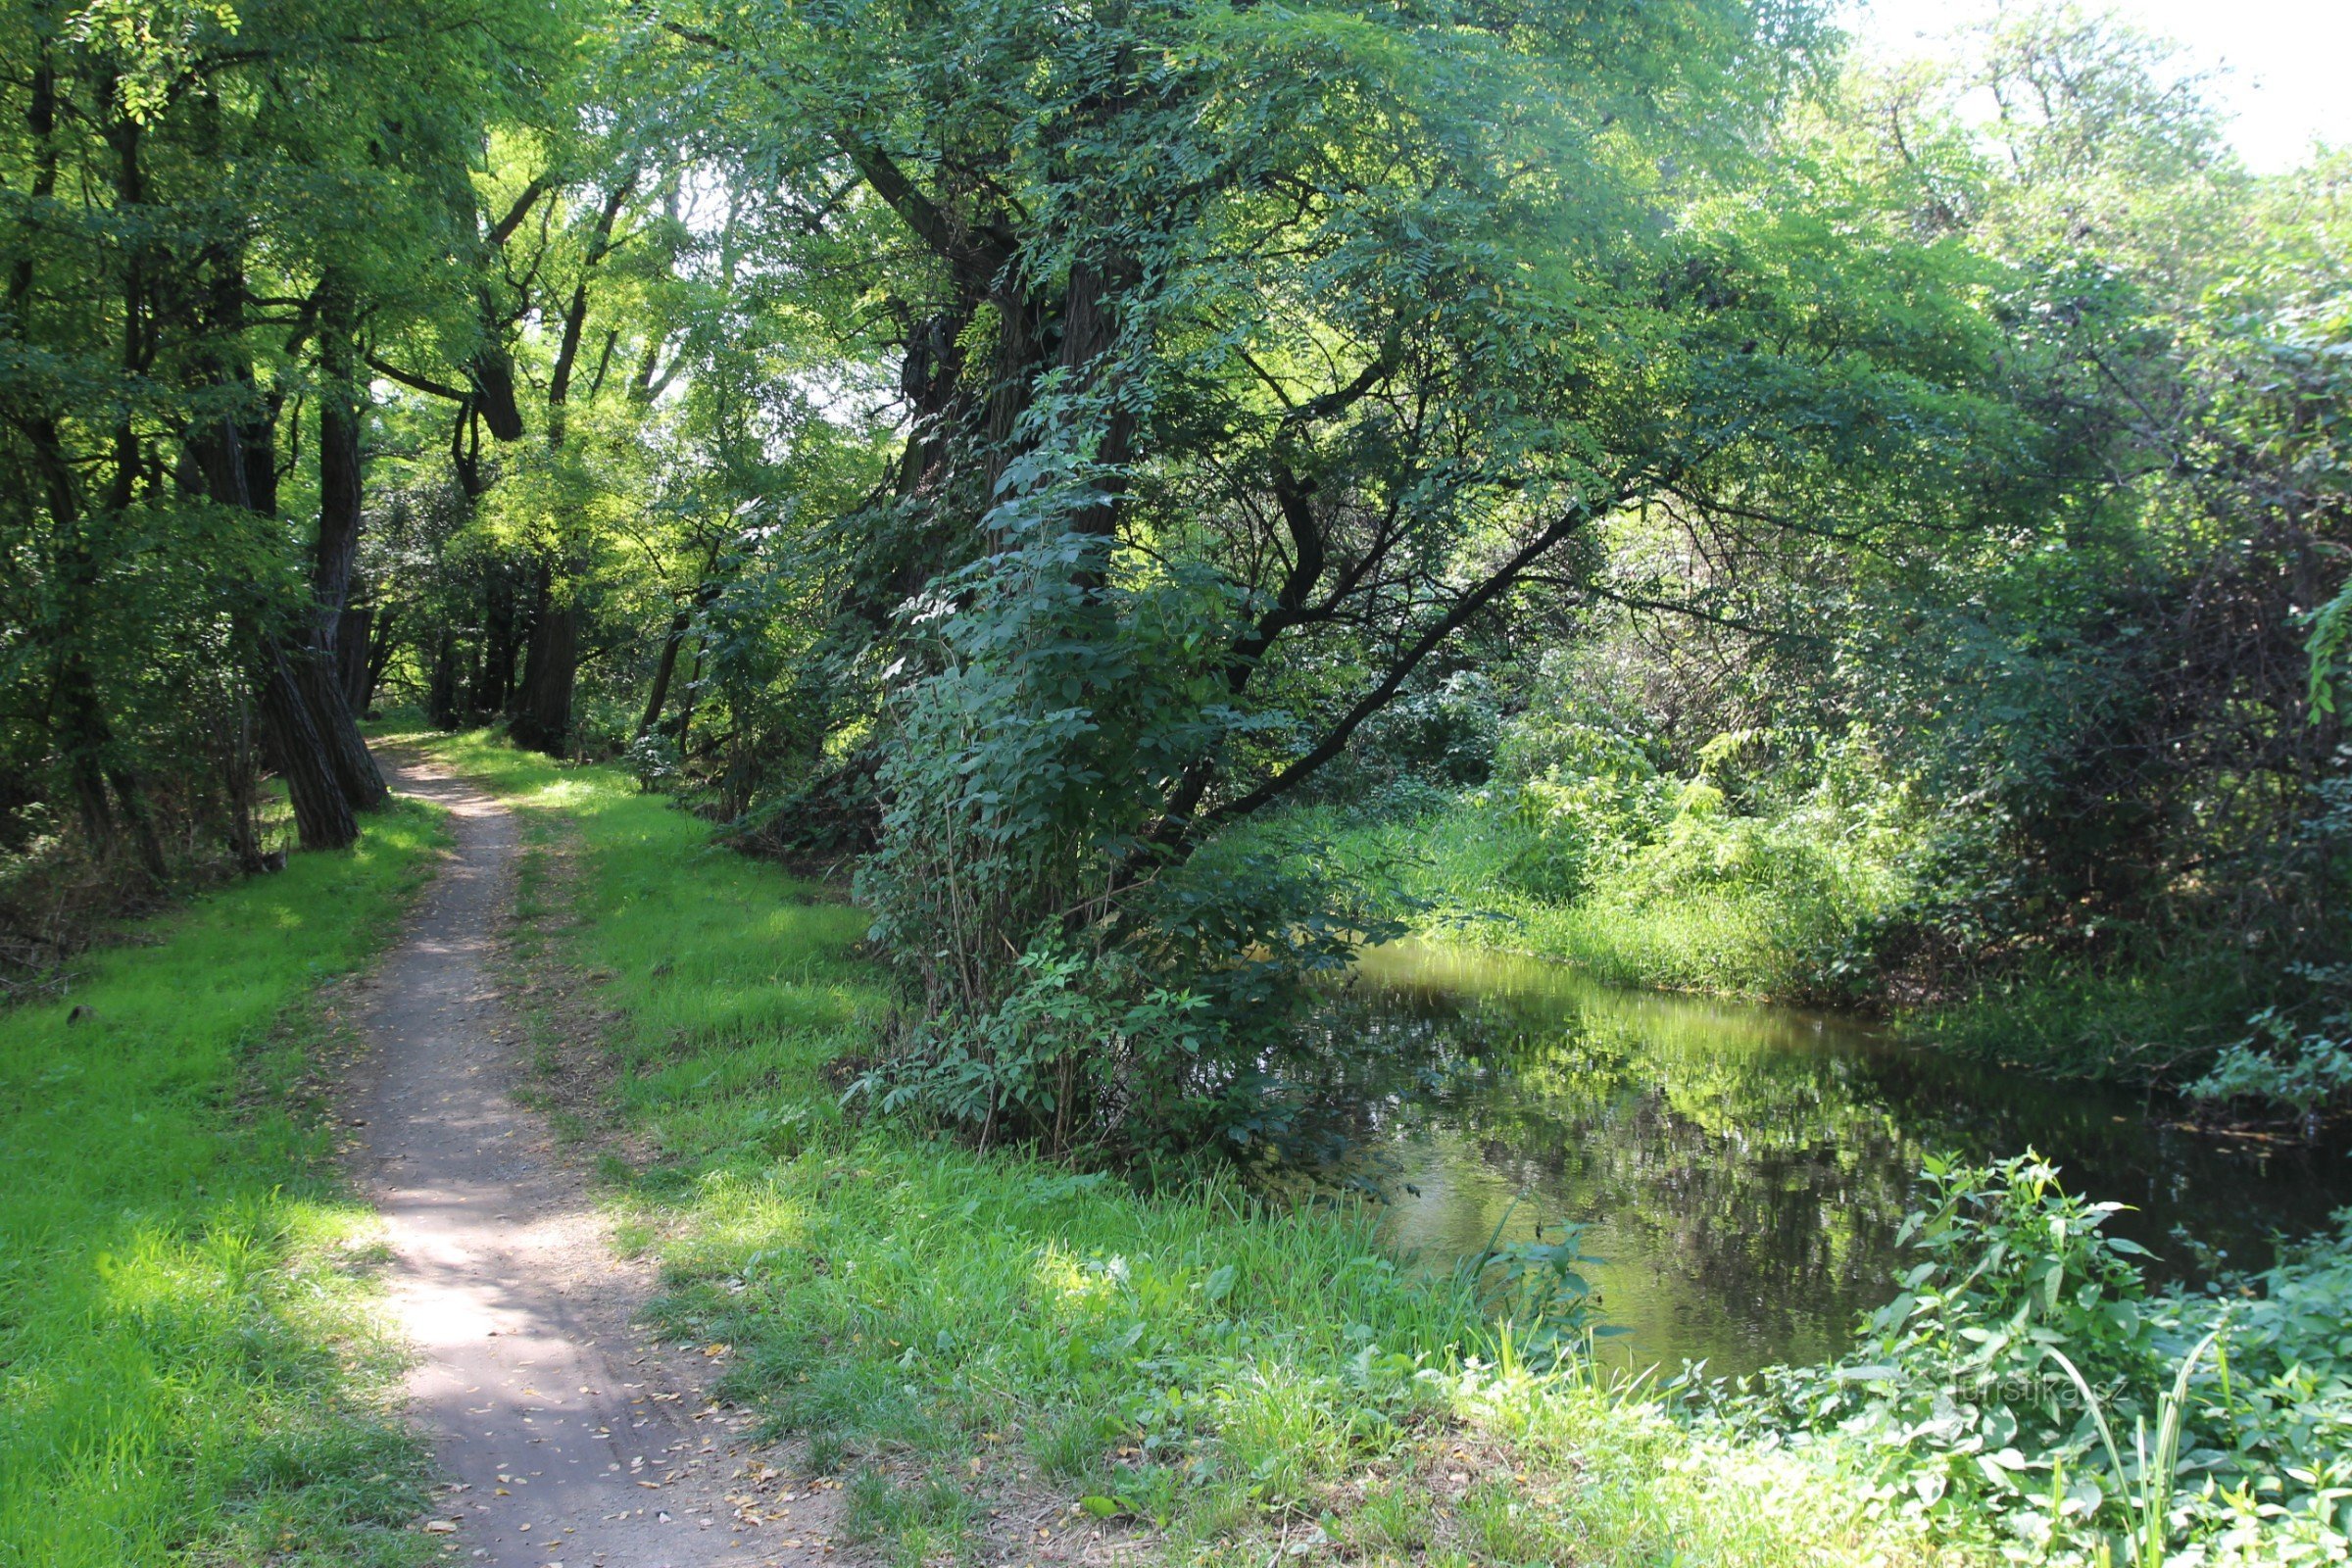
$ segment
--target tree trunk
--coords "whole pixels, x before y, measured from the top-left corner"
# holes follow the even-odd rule
[[[476,713],[487,716],[505,713],[513,688],[516,656],[518,608],[511,571],[503,563],[491,565],[484,586],[484,622],[479,664],[470,690],[470,706]]]
[[[266,868],[255,823],[257,759],[255,755],[250,708],[246,697],[240,691],[223,718],[219,757],[228,819],[226,833],[228,846],[241,870],[252,875]]]
[[[108,777],[121,808],[122,818],[131,830],[132,841],[142,867],[152,881],[160,885],[169,879],[169,869],[161,839],[135,774],[125,766],[109,770]]]
[[[374,616],[371,608],[363,604],[346,605],[338,620],[334,647],[336,679],[348,708],[356,714],[364,714],[371,694],[370,660]]]
[[[682,759],[686,754],[696,708],[702,688],[707,641],[698,638],[697,649],[686,689],[677,737],[677,746]]]
[[[284,657],[308,710],[328,769],[354,809],[374,809],[388,801],[389,792],[345,699],[330,654],[317,648],[289,645]]]
[[[460,672],[457,640],[454,631],[445,628],[439,633],[435,646],[427,692],[428,719],[434,728],[447,731],[460,727],[459,697]]]
[[[329,762],[326,746],[312,723],[310,712],[284,649],[275,638],[263,637],[255,678],[265,729],[277,735],[282,768],[289,787],[300,841],[305,849],[346,848],[358,838],[358,826],[352,808]]]
[[[243,627],[253,646],[264,740],[292,794],[300,839],[305,848],[344,848],[358,836],[353,802],[380,802],[384,789],[319,652],[318,616],[312,612],[284,634],[270,624]],[[205,327],[229,346],[212,368],[221,386],[241,393],[245,407],[205,420],[186,439],[190,457],[208,494],[218,503],[246,510],[274,527],[277,514],[276,399],[258,387],[238,342],[247,291],[241,257],[231,251],[211,255]],[[342,723],[323,735],[314,713],[340,714]],[[346,557],[336,579],[336,604],[349,569]],[[356,429],[351,483],[356,507]]]
[[[58,734],[84,837],[94,855],[104,859],[115,848],[117,828],[105,786],[104,763],[111,738],[93,678],[76,651],[65,653],[54,686],[59,714]]]
[[[295,671],[338,782],[355,809],[373,809],[388,801],[389,791],[360,733],[338,669],[340,626],[357,554],[363,504],[360,435],[362,416],[355,381],[358,357],[352,340],[354,306],[346,286],[329,277],[321,286],[320,364],[325,375],[319,403],[319,524],[313,579],[315,610],[307,655]]]
[[[664,640],[645,710],[636,731],[640,739],[653,731],[661,716],[675,671],[678,656],[691,622],[691,611],[681,608],[674,615]]]
[[[374,693],[380,688],[390,661],[398,651],[400,643],[397,633],[399,618],[394,612],[388,610],[371,617],[359,670],[359,696],[354,708],[364,715],[372,707]]]
[[[522,683],[510,730],[517,743],[558,758],[566,755],[570,736],[572,700],[577,668],[580,614],[576,602],[555,603],[551,594],[543,602],[533,629]]]

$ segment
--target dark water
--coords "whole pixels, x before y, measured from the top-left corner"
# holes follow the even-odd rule
[[[2110,1226],[2152,1249],[2165,1270],[2193,1275],[2200,1262],[2172,1233],[2180,1226],[2238,1265],[2267,1265],[2273,1232],[2308,1232],[2352,1200],[2352,1163],[2341,1150],[2302,1151],[2220,1142],[2168,1126],[2163,1104],[2078,1084],[2055,1084],[1898,1045],[1850,1019],[1614,989],[1544,961],[1401,942],[1373,951],[1317,1025],[1325,1074],[1316,1099],[1342,1114],[1372,1177],[1392,1199],[1396,1240],[1437,1264],[1479,1250],[1501,1221],[1505,1240],[1532,1238],[1539,1223],[1582,1222],[1605,1319],[1631,1332],[1612,1345],[1639,1366],[1704,1358],[1718,1374],[1838,1355],[1858,1313],[1893,1295],[1894,1240],[1924,1156],[1942,1152],[1979,1159],[2036,1149],[2061,1166],[2069,1189],[2136,1205]]]

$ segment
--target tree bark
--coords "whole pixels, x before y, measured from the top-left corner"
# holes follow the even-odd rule
[[[679,653],[691,622],[691,612],[682,608],[674,614],[663,643],[646,707],[636,731],[637,737],[641,739],[652,732],[659,721],[665,704],[668,690],[673,679]]]
[[[566,754],[570,738],[571,712],[578,659],[579,609],[575,601],[556,602],[548,568],[542,565],[539,589],[539,610],[532,630],[521,687],[509,729],[517,743],[557,758]]]
[[[645,710],[636,732],[640,738],[652,732],[660,721],[675,673],[678,658],[693,622],[695,612],[708,606],[717,598],[720,588],[718,582],[706,580],[697,590],[691,603],[676,612],[667,631]],[[706,571],[714,564],[714,560],[706,564]]]
[[[327,759],[327,750],[312,722],[310,711],[280,641],[267,635],[261,639],[255,680],[265,728],[278,736],[282,772],[287,781],[301,844],[306,849],[346,848],[359,837],[356,817]]]
[[[365,604],[347,604],[338,619],[334,647],[336,678],[348,707],[356,714],[363,715],[371,696],[371,654],[375,646],[373,611]]]
[[[122,819],[130,828],[133,844],[142,867],[153,882],[161,884],[169,878],[169,869],[160,835],[135,773],[126,766],[109,770],[108,777],[121,808]]]
[[[519,610],[511,571],[504,563],[494,563],[485,577],[483,601],[484,627],[477,667],[470,683],[469,702],[474,712],[485,716],[506,714],[513,690],[517,652],[516,623]]]
[[[354,708],[364,715],[373,704],[374,693],[380,688],[389,664],[401,646],[398,633],[399,615],[388,609],[370,616],[359,672],[359,698]]]
[[[569,752],[582,611],[574,586],[585,566],[574,551],[563,560],[561,581],[554,578],[552,564],[542,560],[535,598],[537,608],[520,693],[509,729],[518,743],[558,758]],[[638,184],[638,170],[632,165],[611,188],[600,210],[582,268],[564,311],[546,394],[548,447],[561,450],[566,440],[569,394],[589,307],[588,276],[610,251],[618,214]]]
[[[359,731],[338,666],[340,626],[357,553],[364,505],[360,440],[362,415],[357,384],[356,305],[346,284],[329,274],[320,287],[320,367],[324,374],[319,407],[319,524],[313,577],[314,612],[307,651],[295,671],[335,776],[354,809],[374,809],[388,801],[389,791]]]
[[[454,630],[445,628],[437,635],[427,692],[428,718],[434,728],[445,731],[460,728],[459,696],[460,675],[457,640]]]

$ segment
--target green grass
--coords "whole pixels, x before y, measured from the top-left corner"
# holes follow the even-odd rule
[[[708,845],[704,826],[607,768],[566,768],[465,736],[433,745],[529,814],[536,861],[523,890],[549,958],[594,977],[613,1072],[611,1109],[654,1157],[640,1170],[605,1159],[626,1234],[658,1249],[671,1287],[662,1311],[670,1334],[719,1348],[726,1391],[806,1443],[808,1464],[846,1476],[847,1530],[893,1563],[1022,1561],[1095,1529],[1140,1533],[1147,1561],[1263,1563],[1289,1545],[1364,1562],[1810,1564],[1928,1559],[1923,1543],[1870,1522],[1860,1494],[1803,1460],[1694,1436],[1648,1398],[1512,1366],[1473,1302],[1446,1283],[1400,1266],[1362,1211],[1270,1205],[1225,1180],[1153,1196],[1004,1152],[983,1155],[902,1123],[846,1120],[825,1064],[864,1046],[890,996],[855,947],[864,920],[825,892]]]
[[[2183,953],[2151,956],[2129,955],[2097,967],[2072,967],[2033,960],[1949,1002],[1912,1010],[1905,1020],[1919,1035],[1948,1049],[2054,1076],[2180,1085],[2207,1067],[2223,1046],[2249,1034],[2248,1020],[2279,986],[2277,973],[2258,973],[2242,948],[2231,952],[2218,939]]]
[[[314,1001],[321,981],[364,964],[383,944],[445,836],[436,813],[404,804],[369,820],[352,852],[295,856],[282,874],[248,879],[127,932],[129,943],[85,957],[70,998],[0,1013],[0,1563],[12,1568],[108,1568],[168,1563],[395,1564],[420,1560],[423,1540],[400,1528],[423,1504],[424,1453],[386,1414],[392,1354],[369,1331],[359,1261],[367,1218],[335,1179],[331,1131],[316,1112],[317,1077],[335,1028]]]
[[[1547,901],[1512,886],[1508,870],[1530,838],[1508,813],[1467,798],[1399,819],[1362,822],[1320,808],[1293,812],[1287,828],[1325,840],[1337,864],[1360,869],[1378,867],[1417,906],[1407,917],[1424,938],[1550,958],[1575,964],[1606,983],[1759,999],[1820,1000],[1827,986],[1825,963],[1850,933],[1869,901],[1849,890],[1739,882],[1659,890],[1644,876],[1639,859],[1604,869],[1588,892],[1570,904]]]
[[[1408,816],[1365,822],[1321,808],[1293,812],[1281,828],[1323,841],[1335,862],[1387,877],[1411,904],[1406,920],[1427,940],[1556,959],[1616,985],[1832,1005],[1865,1003],[1884,980],[1858,942],[1864,917],[1892,900],[1892,882],[1853,857],[1822,856],[1831,874],[1662,887],[1642,856],[1604,864],[1589,889],[1571,904],[1547,901],[1511,886],[1509,870],[1530,840],[1509,814],[1467,797]],[[2246,1017],[2263,1004],[2265,976],[2223,940],[2166,955],[2122,954],[2101,964],[2031,957],[1933,1004],[1891,1008],[1908,1036],[1945,1049],[2051,1076],[2177,1085],[2208,1064],[2222,1046],[2246,1034]]]

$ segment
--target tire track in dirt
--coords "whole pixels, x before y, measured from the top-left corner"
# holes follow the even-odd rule
[[[578,1173],[561,1158],[541,1118],[515,1104],[520,1037],[496,991],[493,963],[519,838],[513,814],[492,798],[420,762],[388,758],[398,787],[451,811],[457,848],[421,901],[404,940],[367,986],[369,1054],[354,1089],[366,1177],[388,1235],[388,1303],[417,1357],[407,1384],[413,1415],[432,1438],[447,1485],[422,1529],[442,1538],[448,1559],[497,1568],[793,1568],[829,1561],[834,1496],[803,1488],[746,1442],[743,1416],[707,1397],[698,1357],[662,1349],[634,1322],[656,1286],[649,1270],[616,1257]]]

